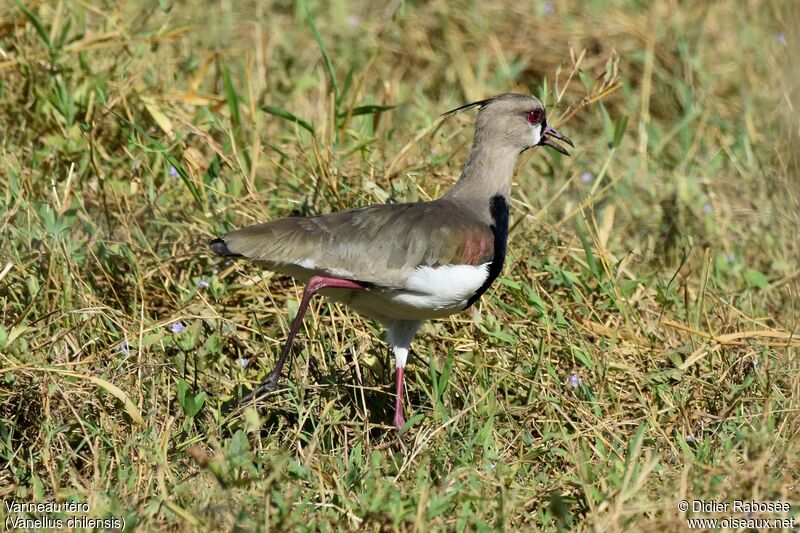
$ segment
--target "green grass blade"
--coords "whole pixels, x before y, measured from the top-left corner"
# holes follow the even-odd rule
[[[170,155],[166,155],[166,160],[171,166],[175,168],[181,180],[194,198],[198,205],[202,207],[203,203],[199,191],[193,181],[190,179],[188,174],[184,168],[177,159]]]
[[[318,30],[309,8],[306,5],[307,21],[314,39],[318,45],[322,54],[325,70],[334,93],[334,98],[338,108],[340,101],[339,89],[332,61],[326,47]]]
[[[49,50],[52,50],[52,45],[50,39],[49,34],[42,23],[35,14],[30,11],[18,0],[16,1],[17,5],[31,24],[32,24],[42,40]]]
[[[599,106],[603,121],[603,128],[608,145],[609,149],[614,147],[614,128],[612,120],[604,104],[600,101]]]
[[[223,81],[226,94],[226,100],[230,111],[233,124],[238,127],[241,123],[241,119],[239,111],[239,100],[232,81],[228,67],[226,65],[223,69]]]
[[[278,107],[266,105],[263,105],[261,109],[270,114],[284,119],[294,123],[305,129],[313,135],[315,135],[315,129],[312,124],[298,117],[290,112]]]
[[[628,120],[628,116],[624,115],[619,118],[616,123],[614,132],[613,143],[614,147],[619,147],[623,137],[627,128]]]
[[[356,116],[374,114],[379,114],[385,111],[390,110],[395,108],[397,106],[391,105],[365,105],[363,106],[359,106],[354,108],[350,114],[350,116]],[[343,117],[347,115],[347,112],[344,111],[339,113],[338,117]]]
[[[596,279],[600,280],[602,276],[597,260],[593,253],[591,244],[586,235],[586,229],[581,219],[576,218],[576,222],[575,227],[585,253],[590,271]]]
[[[349,69],[339,96],[339,101],[337,101],[337,109],[341,107],[341,102],[346,98],[349,91],[351,87],[355,71],[355,64]]]

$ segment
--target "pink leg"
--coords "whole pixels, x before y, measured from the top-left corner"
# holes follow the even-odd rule
[[[243,403],[276,389],[281,372],[291,350],[295,338],[298,332],[312,296],[321,289],[330,288],[338,288],[358,290],[364,290],[364,286],[354,281],[344,279],[316,276],[310,279],[304,291],[299,307],[288,336],[276,365],[264,382],[251,392],[243,397],[239,403]]]
[[[399,430],[405,423],[403,415],[403,389],[404,367],[397,367],[396,372],[396,390],[395,413],[393,423]]]

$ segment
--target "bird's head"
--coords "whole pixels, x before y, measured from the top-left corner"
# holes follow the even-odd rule
[[[499,143],[512,148],[520,153],[535,146],[546,145],[565,155],[571,155],[556,139],[573,147],[573,142],[547,123],[545,107],[536,97],[515,93],[506,93],[484,100],[471,103],[445,113],[445,117],[462,110],[474,107],[480,107],[475,124],[476,138],[482,142]]]

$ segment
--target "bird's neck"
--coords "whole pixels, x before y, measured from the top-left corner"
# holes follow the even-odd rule
[[[507,205],[517,160],[520,152],[516,149],[497,142],[493,143],[476,136],[473,142],[468,159],[459,179],[449,191],[442,197],[473,209],[481,218],[485,218],[487,223],[491,221],[491,203],[493,198],[501,196]]]

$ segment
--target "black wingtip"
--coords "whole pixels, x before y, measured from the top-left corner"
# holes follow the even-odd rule
[[[209,244],[211,251],[218,255],[228,257],[242,257],[242,255],[231,251],[225,242],[222,237],[212,240]]]

